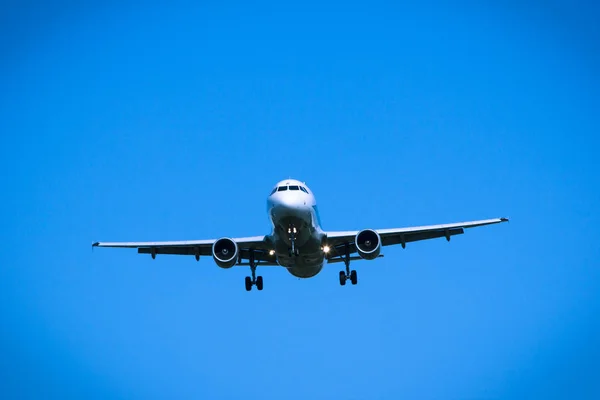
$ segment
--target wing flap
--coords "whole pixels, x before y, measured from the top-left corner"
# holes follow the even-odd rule
[[[137,250],[139,254],[158,254],[181,255],[193,255],[208,256],[212,254],[211,247],[207,246],[190,246],[186,247],[180,246],[170,246],[166,247],[139,247]]]
[[[158,254],[171,255],[212,256],[212,248],[204,246],[205,247],[142,247],[137,249],[138,254]],[[268,252],[260,250],[252,250],[255,261],[267,264],[277,265],[276,257]],[[244,248],[239,250],[240,260],[249,260],[251,249]],[[244,265],[239,263],[236,265]]]
[[[411,233],[389,234],[382,234],[382,245],[384,246],[393,245],[412,242],[424,240],[444,237],[448,237],[456,235],[463,234],[465,230],[462,228],[452,228],[454,229],[449,229],[434,231],[424,231]]]

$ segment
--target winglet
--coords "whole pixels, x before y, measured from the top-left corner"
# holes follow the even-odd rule
[[[509,222],[509,219],[504,217],[500,218],[501,222]]]
[[[92,242],[92,247],[97,247],[99,244],[99,242],[94,242],[93,244]]]

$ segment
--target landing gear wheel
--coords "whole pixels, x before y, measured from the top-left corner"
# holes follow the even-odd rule
[[[258,290],[261,291],[263,290],[263,277],[261,276],[257,276],[255,284]]]
[[[352,270],[350,274],[350,278],[352,285],[356,285],[357,283],[357,274],[356,270]]]
[[[247,276],[246,278],[245,276],[245,287],[246,291],[250,291],[251,290],[253,285],[251,277]]]
[[[346,279],[347,279],[346,275],[344,271],[340,271],[339,274],[339,281],[341,286],[344,286],[346,283]]]

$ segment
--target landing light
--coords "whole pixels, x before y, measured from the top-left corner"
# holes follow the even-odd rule
[[[326,253],[328,253],[330,251],[330,247],[328,246],[324,246],[323,248],[323,252]]]
[[[269,253],[270,256],[272,256],[276,253],[275,252],[274,250],[270,250]]]

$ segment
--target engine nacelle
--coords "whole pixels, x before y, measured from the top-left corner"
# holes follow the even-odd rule
[[[212,248],[212,252],[213,258],[217,265],[222,268],[231,268],[236,264],[238,256],[238,247],[235,241],[231,239],[227,238],[221,238],[214,242]]]
[[[355,242],[357,249],[358,253],[361,258],[369,260],[375,259],[379,256],[381,248],[381,240],[379,234],[375,231],[370,229],[366,229],[359,232],[358,233],[355,238]]]

